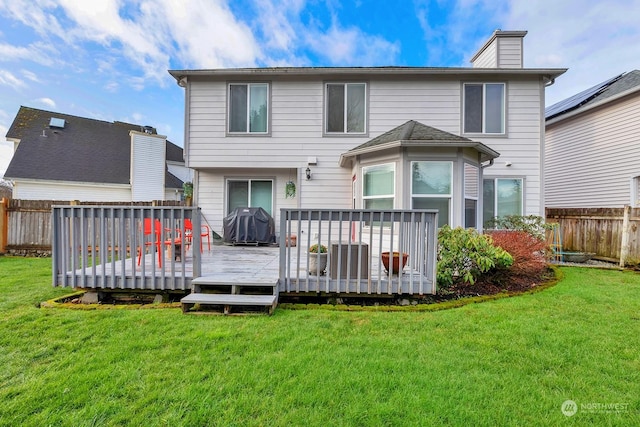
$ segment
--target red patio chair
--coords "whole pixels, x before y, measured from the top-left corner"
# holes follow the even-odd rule
[[[185,239],[187,246],[190,246],[191,244],[193,233],[193,227],[192,223],[190,219],[185,219],[184,225],[185,227]],[[201,230],[200,237],[207,237],[208,247],[208,251],[212,250],[211,249],[210,240],[210,228],[206,225],[202,225]],[[200,252],[202,253],[203,251],[202,238],[200,241]]]
[[[161,237],[163,228],[159,219],[155,219],[154,223],[154,227],[152,227],[152,223],[150,218],[144,218],[143,226],[144,240],[144,247],[155,246],[155,249],[158,254],[158,263],[159,267],[162,267],[161,243]],[[165,239],[164,244],[169,247],[174,246],[178,246],[182,244],[182,241],[179,230],[176,230],[178,237],[172,239],[170,233],[173,231],[170,229],[165,229],[169,234],[169,238]],[[140,266],[142,254],[142,247],[138,247],[138,258],[137,265]],[[155,232],[154,240],[148,238]],[[176,253],[176,258],[179,256]]]

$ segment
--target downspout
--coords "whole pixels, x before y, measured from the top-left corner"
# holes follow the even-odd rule
[[[485,165],[481,165],[481,168],[484,169],[493,165],[494,163],[494,159],[490,159],[488,164]]]

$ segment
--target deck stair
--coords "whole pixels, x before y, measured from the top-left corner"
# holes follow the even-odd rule
[[[181,299],[183,313],[188,313],[196,304],[210,308],[220,308],[225,315],[232,314],[245,314],[251,312],[256,312],[256,309],[262,310],[267,309],[268,314],[272,314],[277,304],[278,296],[278,280],[255,280],[243,282],[231,282],[218,280],[214,277],[199,277],[192,280],[192,293]]]

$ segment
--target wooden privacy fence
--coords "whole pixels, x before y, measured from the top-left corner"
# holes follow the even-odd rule
[[[88,202],[66,201],[5,199],[0,210],[0,226],[6,223],[6,237],[4,241],[0,235],[0,252],[35,255],[48,255],[51,251],[51,210],[53,205],[95,205],[95,202]],[[99,202],[103,206],[151,206],[179,206],[182,202],[174,201],[158,201],[156,202]]]
[[[622,258],[628,262],[635,262],[640,260],[640,208],[627,208],[627,224],[625,228],[625,208],[546,208],[546,222],[559,223],[563,251],[574,251],[595,253],[597,257],[605,259],[618,261]]]

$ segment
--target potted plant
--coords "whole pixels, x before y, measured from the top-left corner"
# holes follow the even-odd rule
[[[193,188],[193,183],[189,181],[183,183],[183,193],[185,201],[186,206],[191,206],[192,204]]]
[[[403,252],[402,255],[402,267],[400,267],[400,256],[401,256],[400,252],[393,252],[393,255],[389,252],[382,252],[381,255],[382,261],[386,272],[390,272],[390,265],[391,263],[393,273],[396,274],[406,266],[408,259],[408,254]],[[392,258],[392,263],[389,262]]]
[[[294,198],[296,194],[296,186],[294,182],[290,180],[286,183],[285,188],[285,198]]]
[[[328,255],[326,246],[321,244],[314,244],[308,249],[309,255],[309,274],[316,275],[323,275],[326,269],[327,265],[327,257]]]

